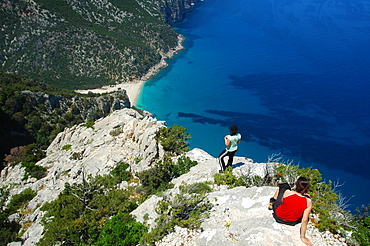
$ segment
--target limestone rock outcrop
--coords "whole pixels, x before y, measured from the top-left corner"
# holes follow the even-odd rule
[[[42,116],[51,114],[56,108],[62,112],[75,111],[74,114],[78,114],[85,120],[89,118],[94,119],[100,118],[107,115],[115,110],[126,108],[130,108],[131,104],[125,90],[121,90],[93,97],[75,96],[70,98],[59,95],[49,94],[42,92],[21,91],[21,94],[25,103],[35,111],[44,110],[40,113]]]
[[[177,227],[160,242],[156,246],[178,246],[182,245],[191,246],[219,246],[236,245],[240,246],[251,245],[259,246],[264,245],[284,246],[289,245],[293,246],[305,244],[299,239],[300,224],[293,226],[282,225],[274,221],[272,211],[267,209],[269,200],[274,194],[276,187],[238,187],[231,189],[220,187],[212,187],[217,190],[208,194],[209,201],[214,205],[210,212],[210,216],[201,223],[201,230],[193,230]],[[197,161],[198,165],[192,167],[189,173],[183,175],[178,178],[173,180],[175,187],[167,192],[167,194],[176,194],[180,185],[184,183],[189,184],[200,182],[213,181],[213,175],[218,173],[219,168],[217,159],[200,149],[194,149],[186,154],[191,158]],[[250,159],[243,157],[234,157],[233,172],[235,176],[247,175],[264,177],[271,169],[274,163],[255,163]],[[156,202],[162,198],[157,196],[153,196],[132,212],[138,221],[145,223],[151,227],[155,226],[155,220],[158,216],[154,210]],[[314,245],[347,245],[344,242],[336,239],[330,234],[326,233],[322,233],[310,223],[306,234]]]
[[[18,194],[22,191],[27,188],[37,191],[37,195],[28,203],[28,209],[32,212],[25,215],[20,223],[30,223],[31,225],[22,237],[25,241],[23,245],[35,245],[41,236],[43,231],[43,227],[40,222],[44,214],[39,208],[45,203],[55,200],[63,189],[66,182],[71,183],[78,183],[82,181],[83,177],[108,174],[115,166],[118,162],[125,162],[129,164],[132,172],[139,172],[149,168],[155,159],[163,156],[164,152],[161,146],[159,146],[154,138],[156,132],[159,128],[164,126],[164,123],[150,117],[144,117],[136,111],[132,109],[124,109],[115,111],[107,117],[96,121],[93,127],[87,128],[83,124],[69,128],[59,134],[48,148],[46,157],[36,164],[45,167],[48,171],[47,176],[39,180],[32,178],[23,181],[24,169],[19,165],[7,167],[1,172],[0,181],[0,187],[9,186],[13,187],[10,192],[10,195]]]
[[[91,175],[103,175],[109,173],[119,161],[128,163],[132,172],[136,173],[150,168],[154,161],[164,155],[163,149],[154,139],[156,131],[166,124],[148,116],[144,117],[132,109],[124,109],[115,111],[108,116],[96,121],[93,127],[87,128],[83,124],[66,129],[58,135],[47,150],[47,157],[36,163],[48,169],[47,176],[39,180],[32,178],[23,181],[24,169],[19,165],[7,167],[1,172],[0,181],[0,187],[11,185],[10,195],[18,194],[27,188],[37,191],[37,195],[28,203],[27,212],[22,217],[15,214],[11,216],[21,224],[30,225],[23,235],[23,243],[13,242],[10,246],[21,245],[31,246],[36,244],[40,239],[44,229],[41,223],[44,213],[40,209],[44,203],[54,201],[63,189],[66,182],[71,184],[81,182],[84,176]],[[292,227],[279,224],[274,221],[271,211],[267,209],[269,199],[275,192],[276,187],[239,187],[227,190],[227,187],[214,185],[214,191],[207,195],[209,200],[213,205],[208,218],[201,223],[201,230],[191,230],[177,227],[161,241],[156,244],[160,246],[193,245],[199,246],[212,245],[303,245],[299,238],[299,225]],[[174,187],[165,194],[176,194],[183,183],[190,184],[201,182],[213,181],[213,177],[219,170],[217,159],[200,149],[194,149],[185,154],[191,159],[198,162],[189,172],[173,180]],[[233,172],[236,176],[245,175],[257,175],[263,177],[271,171],[273,163],[255,163],[250,159],[243,157],[235,157],[233,165]],[[152,228],[155,226],[155,220],[157,216],[155,209],[157,202],[163,198],[159,196],[152,196],[132,212],[136,219]],[[322,234],[310,224],[307,235],[315,245],[344,245],[346,244],[333,238],[331,234]]]

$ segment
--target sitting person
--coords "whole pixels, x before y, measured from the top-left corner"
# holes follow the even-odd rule
[[[280,184],[278,189],[275,193],[274,197],[270,199],[270,203],[274,212],[273,215],[277,222],[289,225],[295,225],[301,223],[300,233],[300,237],[303,242],[307,245],[312,245],[309,239],[305,237],[308,222],[310,213],[312,208],[312,202],[307,193],[309,186],[309,181],[303,177],[299,177],[295,183],[296,187],[294,192],[291,190],[289,184],[286,183]]]

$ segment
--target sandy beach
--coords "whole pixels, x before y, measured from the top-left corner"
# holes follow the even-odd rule
[[[168,65],[166,61],[163,59],[159,63],[151,68],[146,75],[141,78],[142,79],[135,80],[131,82],[125,83],[121,83],[114,85],[107,86],[103,86],[102,88],[93,89],[81,90],[75,90],[75,92],[83,94],[86,94],[90,92],[95,93],[109,93],[115,91],[125,89],[131,103],[131,106],[136,106],[137,101],[139,97],[141,90],[145,82],[147,81],[156,74],[162,69]]]
[[[90,92],[95,93],[109,93],[115,91],[124,89],[126,91],[132,106],[136,106],[137,101],[139,97],[141,90],[145,82],[149,80],[155,75],[162,69],[168,65],[165,59],[173,58],[173,55],[184,48],[182,45],[184,38],[181,34],[178,37],[178,43],[176,47],[171,50],[167,53],[163,55],[163,59],[157,64],[150,69],[147,74],[140,79],[131,82],[125,83],[121,83],[114,85],[107,86],[103,86],[102,88],[82,90],[75,90],[76,93],[86,94]]]
[[[126,90],[126,92],[128,96],[132,106],[135,106],[141,91],[142,86],[144,85],[145,81],[141,80],[139,80],[129,83],[123,83],[115,85],[109,86],[105,86],[101,88],[96,89],[80,90],[76,90],[75,92],[83,94],[86,94],[90,92],[95,93],[107,93],[119,90]]]

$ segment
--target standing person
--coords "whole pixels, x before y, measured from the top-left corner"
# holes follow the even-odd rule
[[[233,162],[233,158],[238,148],[238,142],[239,144],[241,139],[241,135],[242,134],[238,133],[238,128],[235,124],[230,127],[230,135],[226,135],[224,138],[224,142],[226,146],[226,148],[222,151],[218,157],[219,163],[221,168],[220,172],[221,172],[225,171],[227,167],[231,167]],[[228,156],[228,161],[226,166],[225,167],[224,157],[225,157]]]
[[[278,189],[275,193],[274,197],[269,201],[273,203],[273,216],[278,223],[290,225],[295,225],[301,223],[300,233],[300,237],[303,243],[307,245],[312,246],[312,244],[309,239],[305,235],[306,231],[310,213],[312,208],[312,202],[307,193],[309,188],[309,181],[304,177],[299,177],[295,184],[295,191],[290,190],[289,184],[285,183],[280,184]]]

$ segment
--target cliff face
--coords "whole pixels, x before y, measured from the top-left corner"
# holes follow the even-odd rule
[[[117,91],[109,94],[90,96],[85,96],[76,94],[62,95],[24,90],[26,91],[15,91],[11,98],[5,99],[5,104],[0,103],[0,107],[5,111],[0,116],[1,125],[0,144],[0,156],[11,153],[10,149],[19,146],[21,146],[36,142],[39,144],[44,144],[40,141],[40,137],[47,138],[52,132],[74,124],[84,122],[88,119],[94,120],[103,117],[116,110],[131,107],[130,102],[125,90]],[[11,154],[6,157],[6,163],[12,159],[17,158],[15,155]]]
[[[97,119],[107,115],[115,110],[131,107],[129,99],[126,93],[123,89],[122,91],[117,91],[107,94],[90,97],[79,96],[67,97],[60,95],[49,94],[42,92],[38,92],[24,91],[20,92],[24,103],[29,105],[30,108],[42,116],[49,116],[57,109],[62,112],[70,112],[75,115],[79,115],[84,120],[89,118],[93,119]]]
[[[58,135],[47,150],[47,157],[36,163],[48,169],[47,176],[39,180],[32,178],[25,180],[20,180],[24,172],[20,165],[5,168],[1,173],[0,180],[0,187],[11,185],[10,196],[17,194],[29,187],[38,193],[26,206],[22,215],[17,213],[12,215],[11,219],[28,226],[23,231],[23,244],[15,242],[11,245],[35,245],[42,235],[44,229],[41,222],[45,212],[41,211],[42,204],[55,200],[64,188],[65,183],[81,183],[84,177],[108,174],[120,161],[130,164],[130,172],[136,173],[150,168],[154,161],[162,158],[164,154],[163,149],[153,137],[160,127],[164,127],[164,123],[150,117],[144,117],[131,109],[116,110],[108,116],[96,121],[92,128],[87,128],[83,125],[75,126],[67,129]],[[299,225],[294,227],[277,224],[272,217],[271,211],[267,210],[269,199],[275,191],[275,187],[254,187],[250,188],[240,187],[231,189],[221,186],[215,186],[213,191],[207,195],[213,206],[210,212],[210,216],[201,224],[202,230],[192,230],[181,228],[175,228],[174,232],[165,237],[158,245],[200,245],[302,245],[299,239]],[[174,188],[165,193],[174,197],[179,191],[179,186],[183,184],[191,184],[199,182],[213,181],[213,175],[217,173],[219,168],[216,158],[199,149],[195,149],[185,154],[191,159],[198,162],[189,172],[173,180]],[[256,163],[245,157],[235,157],[233,173],[237,176],[246,174],[264,176],[272,164]],[[150,227],[155,226],[154,219],[158,216],[155,211],[156,202],[163,198],[157,196],[153,196],[132,212],[136,219]],[[311,225],[306,235],[313,241],[314,245],[346,245],[329,235],[322,234]],[[122,182],[119,188],[124,189],[128,187],[127,182]]]
[[[87,128],[83,125],[75,126],[66,130],[58,135],[47,150],[47,156],[36,164],[48,168],[47,176],[39,180],[32,178],[20,181],[24,175],[24,169],[19,165],[7,167],[1,172],[0,183],[0,187],[11,186],[10,195],[18,194],[22,191],[27,188],[37,191],[37,195],[27,205],[29,213],[22,217],[17,214],[13,215],[12,219],[17,221],[21,224],[31,224],[23,236],[24,241],[24,245],[34,245],[40,238],[43,232],[43,227],[41,224],[41,220],[44,214],[40,209],[43,204],[55,200],[59,194],[64,188],[66,182],[71,184],[82,182],[83,177],[108,174],[115,166],[118,162],[125,162],[130,164],[130,168],[132,172],[137,172],[149,168],[153,161],[163,156],[163,150],[154,139],[155,133],[159,127],[163,127],[163,123],[149,117],[144,118],[134,110],[130,109],[116,110],[108,117],[96,121],[92,128]],[[138,158],[142,161],[137,163]],[[69,146],[68,149],[62,147]],[[125,188],[125,184],[123,184],[122,188]]]
[[[77,89],[95,88],[114,83],[129,81],[140,78],[146,74],[150,68],[157,64],[172,50],[178,45],[178,35],[169,25],[182,20],[185,13],[192,10],[196,0],[162,0],[150,1],[140,0],[136,1],[132,0],[123,2],[106,0],[90,1],[86,0],[70,1],[61,0],[49,1],[41,0],[21,1],[4,0],[0,6],[0,34],[1,38],[0,43],[0,60],[1,68],[10,72],[15,72],[53,85],[60,88]]]

